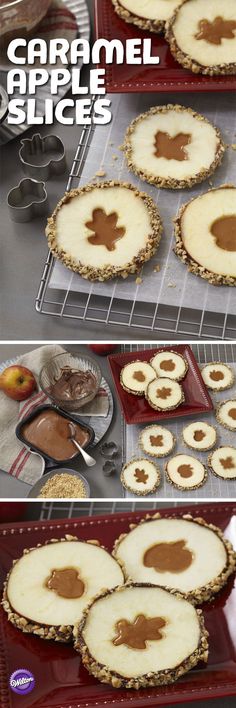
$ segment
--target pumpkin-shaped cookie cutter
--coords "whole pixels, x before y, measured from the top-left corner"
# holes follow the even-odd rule
[[[19,151],[19,156],[24,172],[29,176],[35,179],[46,181],[50,179],[50,177],[59,175],[65,172],[66,168],[66,160],[64,144],[58,136],[54,134],[43,137],[38,133],[33,135],[31,139],[25,139],[21,141],[21,147]],[[36,164],[40,155],[42,164]],[[52,157],[52,153],[55,153],[55,157]],[[47,158],[50,153],[50,159]]]
[[[37,217],[45,215],[48,210],[48,197],[44,182],[39,182],[30,178],[25,178],[15,187],[8,192],[7,201],[11,219],[16,222],[24,223],[28,222]]]

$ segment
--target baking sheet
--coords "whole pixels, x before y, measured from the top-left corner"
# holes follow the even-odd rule
[[[165,104],[167,99],[162,96],[151,94],[109,95],[112,102],[113,120],[109,126],[101,126],[96,128],[80,181],[81,185],[96,179],[96,172],[103,168],[105,172],[103,179],[117,179],[131,182],[151,196],[157,204],[164,224],[164,232],[159,249],[149,263],[144,266],[142,273],[143,283],[136,285],[136,276],[132,276],[124,281],[113,280],[108,283],[90,283],[84,280],[77,274],[73,274],[58,262],[54,263],[48,287],[66,291],[70,290],[90,294],[119,298],[131,301],[137,300],[142,302],[159,303],[170,306],[188,307],[214,312],[234,314],[236,312],[234,288],[214,286],[188,272],[186,267],[176,257],[172,251],[174,244],[172,220],[183,203],[215,186],[231,182],[236,183],[236,152],[230,146],[226,153],[223,163],[210,180],[196,186],[190,190],[161,190],[143,181],[128,171],[123,153],[119,148],[122,144],[127,126],[135,117],[155,104]],[[208,94],[169,95],[168,102],[179,102],[200,112],[221,129],[225,142],[230,145],[236,143],[236,127],[235,116],[236,98],[230,93]],[[160,273],[155,273],[154,269],[157,264],[160,265]],[[78,180],[73,179],[72,187],[78,186]]]
[[[213,450],[203,452],[195,451],[185,445],[182,438],[182,431],[190,422],[196,422],[196,415],[191,417],[166,421],[162,424],[159,420],[158,425],[163,425],[175,435],[177,442],[176,446],[173,451],[168,457],[162,458],[151,458],[140,450],[138,443],[139,432],[146,426],[141,425],[131,426],[125,426],[124,433],[124,438],[125,460],[128,461],[133,457],[140,456],[155,461],[160,468],[162,482],[155,495],[149,495],[146,497],[152,499],[159,495],[163,498],[185,500],[196,497],[196,499],[211,498],[217,499],[227,498],[231,499],[236,497],[236,481],[224,480],[215,476],[212,472],[208,471],[208,477],[207,482],[197,490],[183,491],[178,490],[167,482],[164,471],[164,467],[166,462],[177,453],[183,453],[191,455],[199,460],[207,466],[207,459]],[[236,433],[226,429],[216,421],[214,410],[206,415],[199,416],[199,421],[203,420],[214,426],[217,431],[217,442],[215,448],[224,445],[236,445]],[[236,398],[236,379],[233,387],[225,391],[217,392],[209,391],[214,404],[231,398]],[[125,489],[125,497],[133,499],[137,499],[137,495],[132,494]],[[232,368],[236,377],[236,363],[228,362]]]

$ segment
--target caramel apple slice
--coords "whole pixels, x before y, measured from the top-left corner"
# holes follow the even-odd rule
[[[228,185],[223,185],[204,194],[199,195],[186,204],[182,206],[175,220],[175,237],[176,241],[175,252],[192,273],[208,280],[210,284],[235,286],[236,282],[236,187]]]
[[[145,496],[154,493],[160,485],[161,478],[159,468],[152,462],[144,458],[135,458],[124,465],[121,474],[121,482],[124,488],[133,493],[139,496]]]
[[[139,272],[143,264],[153,256],[159,244],[162,231],[162,226],[159,214],[155,203],[147,194],[139,191],[131,184],[112,181],[95,184],[90,184],[66,193],[48,220],[46,234],[51,252],[58,259],[67,267],[87,279],[93,281],[105,281],[117,276],[125,278],[130,274]]]
[[[179,407],[183,403],[185,399],[183,390],[180,384],[172,379],[163,377],[161,378],[155,379],[149,383],[145,393],[145,396],[149,404],[153,409],[161,411],[173,410]]]
[[[236,431],[236,399],[230,399],[219,404],[216,409],[216,417],[218,422],[224,427],[229,430]]]
[[[236,480],[236,448],[232,446],[221,446],[215,450],[211,454],[208,459],[208,464],[212,472],[218,477],[228,480]]]
[[[22,557],[15,561],[5,583],[2,603],[10,622],[25,633],[33,633],[44,639],[51,639],[62,642],[71,642],[73,626],[82,616],[84,610],[94,596],[104,588],[111,588],[124,582],[123,573],[119,565],[110,554],[95,542],[81,542],[75,537],[68,536],[58,541],[53,540],[34,549],[26,549]]]
[[[204,382],[209,389],[214,391],[220,391],[225,390],[231,388],[234,382],[234,373],[231,367],[221,362],[212,362],[207,364],[202,368],[201,372]]]
[[[205,484],[207,477],[207,470],[201,462],[192,456],[181,453],[176,455],[167,462],[165,469],[168,482],[176,488],[180,490],[188,490],[197,489]]]
[[[195,666],[200,661],[208,662],[208,634],[205,628],[202,611],[198,610],[179,593],[169,591],[160,587],[136,583],[127,585],[102,594],[96,598],[85,613],[81,622],[74,629],[75,647],[81,654],[83,664],[90,673],[103,683],[111,684],[115,688],[136,689],[172,683]]]
[[[222,160],[225,149],[219,130],[212,125],[206,118],[189,108],[179,105],[168,104],[163,106],[156,106],[134,119],[127,130],[124,142],[124,150],[128,164],[130,170],[146,181],[158,187],[176,189],[188,188],[207,179],[215,170]]]
[[[112,0],[116,13],[127,23],[133,24],[144,30],[159,33],[164,30],[166,20],[170,18],[177,6],[181,4],[184,0]]]
[[[185,377],[188,370],[188,363],[184,357],[180,354],[172,351],[164,350],[158,352],[150,361],[151,366],[153,367],[156,373],[157,377],[167,377],[177,381],[181,381]]]
[[[136,395],[142,396],[144,395],[148,385],[156,376],[155,372],[152,366],[147,362],[137,360],[124,366],[121,372],[120,377],[120,382],[122,387],[129,393]]]
[[[164,427],[159,425],[154,425],[146,427],[142,430],[139,436],[139,445],[142,450],[149,455],[153,457],[163,457],[168,455],[174,448],[176,443],[176,439],[172,432],[168,430]]]
[[[200,518],[194,519],[191,515],[187,514],[180,518],[172,517],[164,518],[158,513],[153,516],[144,518],[137,526],[132,526],[127,534],[122,534],[115,544],[113,554],[122,564],[126,578],[130,578],[134,582],[152,583],[177,590],[185,593],[189,600],[195,604],[199,604],[210,599],[219,592],[235,569],[236,565],[236,555],[231,544],[223,535],[222,531],[218,528]]]
[[[207,75],[236,74],[236,11],[235,0],[228,0],[223,5],[222,0],[200,0],[185,0],[183,4],[175,10],[172,17],[167,21],[166,30],[166,38],[170,46],[170,50],[175,58],[181,65],[195,73],[200,73]]]
[[[202,451],[206,451],[214,447],[216,443],[217,436],[216,429],[211,425],[205,422],[195,422],[191,423],[183,429],[183,439],[186,445],[192,449]]]

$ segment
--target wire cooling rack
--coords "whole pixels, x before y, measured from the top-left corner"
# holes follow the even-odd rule
[[[135,290],[134,297],[125,299],[118,297],[119,288],[115,284],[108,294],[101,295],[93,292],[93,283],[86,293],[81,285],[81,291],[73,289],[73,283],[74,273],[68,280],[68,286],[57,288],[49,286],[55,262],[54,257],[48,252],[36,299],[36,311],[47,315],[86,322],[123,327],[129,335],[130,329],[155,337],[157,333],[164,337],[171,334],[180,338],[194,339],[231,340],[236,339],[236,316],[229,311],[229,296],[225,298],[225,312],[215,313],[204,307],[204,303],[197,309],[192,308],[182,304],[178,306],[152,302],[139,301],[139,286]],[[90,155],[90,149],[96,128],[94,125],[88,126],[84,125],[70,173],[66,190],[78,187],[87,159]],[[93,97],[91,108],[91,117],[93,114],[96,97]],[[105,142],[108,146],[108,137]],[[191,290],[189,300],[191,301]]]
[[[110,502],[105,500],[101,502],[45,502],[41,505],[40,520],[49,520],[55,518],[74,518],[84,516],[93,516],[106,514],[127,512],[134,511],[151,510],[167,508],[170,506],[170,502],[166,503],[154,502],[138,502],[118,501]],[[182,506],[189,506],[189,502],[184,503],[172,502],[171,500],[171,507]],[[191,504],[196,503],[191,501]]]
[[[220,361],[226,363],[236,363],[236,343],[218,343],[203,343],[195,343],[191,344],[191,348],[196,359],[199,364],[205,364],[211,362],[215,362]],[[141,349],[146,350],[153,348],[153,344],[142,344],[142,348],[139,344],[124,344],[124,352],[135,352]]]

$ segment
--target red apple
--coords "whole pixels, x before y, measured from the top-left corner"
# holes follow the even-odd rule
[[[89,349],[95,353],[101,356],[106,356],[116,350],[116,349],[118,345],[105,343],[103,344],[93,344],[89,345]]]
[[[0,376],[0,389],[10,398],[16,401],[23,401],[27,399],[32,393],[37,386],[35,378],[33,374],[30,370],[25,367],[18,365],[12,365],[4,370]]]

